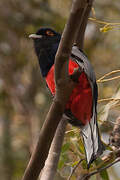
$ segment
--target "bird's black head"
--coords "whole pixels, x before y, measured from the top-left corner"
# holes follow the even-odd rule
[[[41,28],[34,34],[30,34],[32,35],[28,36],[34,40],[34,46],[36,54],[38,58],[40,64],[40,68],[43,76],[46,76],[50,68],[54,63],[55,55],[60,41],[61,35],[52,29],[50,28]]]
[[[39,54],[41,49],[45,49],[50,48],[52,44],[57,42],[60,41],[60,36],[61,38],[60,34],[53,30],[54,29],[48,28],[41,28],[34,34],[30,34],[32,35],[28,36],[34,40],[34,45],[37,56],[39,57]]]
[[[35,33],[38,35],[40,35],[46,37],[46,38],[51,37],[58,36],[60,34],[56,32],[52,29],[50,28],[41,28]]]

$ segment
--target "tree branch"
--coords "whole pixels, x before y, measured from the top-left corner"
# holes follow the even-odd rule
[[[47,115],[46,119],[42,128],[40,134],[37,144],[34,150],[28,165],[26,169],[23,177],[22,180],[35,180],[38,178],[39,174],[43,167],[48,154],[48,152],[58,124],[59,123],[65,108],[65,106],[73,89],[74,88],[76,83],[75,83],[69,78],[68,73],[68,61],[71,51],[74,40],[76,33],[78,25],[79,26],[81,14],[81,9],[83,10],[86,3],[85,1],[79,0],[74,0],[73,3],[69,19],[64,31],[62,37],[58,50],[55,60],[55,76],[56,90],[56,94],[53,102]]]
[[[120,148],[120,118],[119,116],[116,120],[113,130],[110,137],[110,145],[113,146],[114,149],[116,149]]]
[[[38,177],[40,172],[44,165],[45,160],[46,160],[50,145],[52,140],[54,136],[55,131],[63,113],[64,109],[58,101],[53,101],[53,102],[48,113],[44,124],[43,124],[37,144],[34,150],[26,170],[24,175],[23,180],[36,180]],[[58,111],[59,108],[59,113]]]
[[[61,70],[60,76],[64,74],[66,78],[68,75],[66,65],[67,67],[67,63],[64,63],[64,65],[63,69],[61,68],[60,68],[62,61],[62,57],[64,60],[69,58],[67,50],[68,52],[72,47],[72,45],[74,41],[74,36],[70,37],[68,36],[69,32],[71,34],[73,34],[74,29],[78,28],[77,27],[77,22],[76,24],[76,28],[73,29],[73,19],[70,16],[70,21],[67,22],[69,22],[66,26],[65,31],[64,29],[63,35],[61,39],[61,43],[59,47],[60,47],[58,51],[59,55],[60,53],[64,56],[59,57],[57,53],[56,57],[56,61],[57,67],[59,67],[60,72]],[[60,153],[61,146],[60,148],[59,144],[57,138],[58,138],[56,134],[53,140],[57,142],[55,143],[57,144],[52,145],[53,147],[51,147],[52,150],[50,150],[49,155],[47,159],[45,164],[44,171],[42,174],[41,179],[45,179],[47,180],[53,178],[55,174],[59,157]],[[79,9],[79,16],[78,23],[83,22],[83,18],[85,19],[82,14],[85,10],[85,8],[87,5],[81,1],[81,3]],[[57,68],[56,73],[57,78],[56,83],[59,90],[59,86],[61,82],[57,75],[58,71],[58,69]],[[55,149],[54,151],[56,152],[57,145],[59,147],[58,150],[57,156],[53,156],[55,155],[50,152],[53,152],[53,149],[54,147]],[[72,8],[72,13],[75,13],[75,9],[73,5]],[[78,36],[84,36],[84,32],[82,35],[82,33]],[[67,80],[67,77],[64,81],[65,84]],[[64,136],[64,132],[63,131],[62,135],[63,137]],[[67,47],[62,45],[65,44],[67,45]],[[75,19],[73,15],[71,15],[71,16]],[[59,64],[58,66],[57,62],[57,60]],[[64,124],[63,126],[62,130],[64,128]],[[87,20],[86,19],[86,24],[87,24]],[[51,171],[49,171],[50,169],[51,166]],[[63,87],[64,87],[63,83],[62,86]],[[79,46],[81,43],[80,41]],[[70,39],[71,37],[72,39],[72,40]],[[58,80],[58,78],[59,79],[59,83]],[[64,139],[62,137],[60,138]],[[85,25],[84,28],[85,30]],[[71,40],[71,45],[70,43]],[[71,25],[72,27],[70,27]],[[66,39],[66,43],[65,41]],[[61,59],[59,60],[57,59]],[[65,95],[66,97],[66,94]],[[56,137],[56,140],[55,139]],[[62,143],[61,144],[62,146]],[[47,172],[49,173],[46,173]]]
[[[86,180],[86,178],[89,178],[94,175],[101,172],[102,171],[106,169],[119,162],[120,162],[120,158],[117,159],[113,162],[104,167],[101,168],[95,171],[83,176],[83,177],[78,180]]]
[[[68,61],[71,51],[73,43],[74,43],[75,37],[77,33],[80,22],[81,24],[82,19],[82,15],[84,11],[84,7],[85,7],[87,2],[82,0],[74,0],[72,6],[70,14],[68,21],[68,22],[65,27],[62,35],[59,47],[56,55],[55,62],[56,69],[55,70],[55,79],[56,85],[58,85],[60,81],[61,77],[62,78],[64,79],[64,83],[66,83],[68,76],[68,71],[67,64],[68,66]]]
[[[81,163],[84,159],[81,159],[77,164],[72,170],[67,180],[70,180],[71,179],[73,174],[77,168]]]
[[[114,150],[107,155],[106,155],[103,157],[102,158],[103,161],[96,167],[96,170],[92,170],[91,172],[86,172],[82,174],[82,177],[80,173],[80,178],[79,176],[78,180],[86,180],[90,178],[92,176],[98,173],[99,173],[104,170],[110,167],[118,162],[120,162],[120,147],[118,150],[117,148],[114,152]]]
[[[78,32],[76,36],[75,41],[76,45],[82,50],[84,47],[84,37],[87,24],[89,15],[92,7],[93,3],[94,0],[88,0],[88,2],[85,7],[82,20],[81,24],[80,24]]]
[[[49,180],[54,179],[54,177],[56,173],[58,163],[60,154],[63,141],[64,137],[64,135],[67,123],[68,122],[66,117],[63,116],[58,126],[53,140],[49,151],[48,157],[45,163],[44,169],[43,169],[41,178],[39,179],[44,180]]]

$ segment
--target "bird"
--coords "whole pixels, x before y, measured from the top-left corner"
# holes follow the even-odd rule
[[[69,60],[68,71],[69,71],[69,75],[72,75],[77,68],[81,70],[82,70],[80,75],[78,78],[78,82],[76,86],[73,90],[65,109],[64,114],[68,119],[71,124],[80,128],[84,146],[87,164],[88,170],[90,167],[91,163],[95,160],[102,154],[105,149],[105,148],[101,139],[98,126],[97,117],[97,105],[98,93],[98,89],[96,81],[96,77],[92,66],[86,54],[75,44],[73,44]],[[29,38],[32,38],[34,43],[34,47],[36,56],[37,56],[40,67],[41,73],[46,82],[47,86],[49,89],[53,97],[55,94],[55,89],[54,72],[55,66],[54,68],[55,57],[61,38],[61,34],[57,32],[51,28],[46,27],[42,27],[34,34],[29,35]]]

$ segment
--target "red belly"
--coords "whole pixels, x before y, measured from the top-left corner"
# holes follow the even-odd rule
[[[66,109],[70,109],[73,115],[84,124],[86,124],[89,120],[90,122],[92,111],[92,90],[90,86],[90,84],[85,73],[83,72],[82,72],[79,78],[79,82],[78,84],[73,90],[69,100],[66,106]],[[48,86],[52,94],[55,95],[55,90],[54,73],[54,65],[53,65],[47,75],[46,80]],[[69,62],[69,74],[72,74],[74,71],[74,69],[79,67],[78,64],[71,60]]]

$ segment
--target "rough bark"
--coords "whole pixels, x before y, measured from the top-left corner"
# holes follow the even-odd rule
[[[113,130],[110,137],[110,142],[111,146],[115,149],[120,149],[120,118],[119,116],[116,120]]]
[[[60,152],[64,135],[64,131],[66,123],[65,119],[63,122],[63,119],[60,123],[56,133],[50,149],[47,160],[46,160],[44,169],[42,173],[41,180],[49,180],[54,179],[55,174],[57,169],[58,159],[59,161]],[[89,14],[91,9],[93,0],[89,3],[89,2],[83,5],[82,6],[79,10],[79,15],[80,13],[79,20],[79,24],[80,24],[78,29],[76,35],[77,38],[73,41],[82,49],[83,49],[83,44],[85,31],[88,19]],[[65,31],[64,33],[66,33]],[[64,39],[63,40],[64,42]],[[64,52],[64,49],[63,50]]]
[[[81,7],[83,7],[84,6],[86,2],[81,0],[74,0],[73,3],[71,10],[70,16],[67,24],[64,30],[58,51],[55,60],[55,75],[56,91],[56,95],[51,106],[46,118],[43,126],[41,130],[39,138],[30,160],[26,169],[23,177],[22,180],[36,180],[38,177],[40,172],[44,166],[45,161],[47,157],[51,143],[55,133],[57,127],[63,114],[65,107],[73,88],[75,87],[75,83],[69,78],[68,73],[68,61],[76,33],[78,27],[80,22],[79,23],[79,18],[81,14]]]
[[[93,3],[94,0],[89,0],[87,4],[86,2],[86,6],[84,7],[84,11],[82,15],[82,20],[80,26],[79,24],[79,29],[77,34],[75,40],[76,45],[81,49],[85,48],[84,47],[84,37],[87,24],[89,15],[90,15],[90,13]]]
[[[56,173],[58,163],[60,154],[63,141],[64,137],[64,135],[67,123],[68,122],[66,117],[63,116],[58,126],[53,140],[49,151],[48,157],[45,163],[44,169],[43,169],[41,178],[39,179],[44,180],[49,180],[54,179],[54,177]]]
[[[74,0],[73,3],[71,10],[70,16],[67,23],[62,36],[61,40],[55,60],[55,75],[56,91],[56,95],[52,104],[49,112],[46,118],[46,119],[39,136],[38,142],[32,155],[29,163],[25,172],[23,179],[24,180],[33,179],[31,180],[37,179],[38,176],[40,172],[43,167],[48,154],[48,152],[58,124],[61,118],[64,111],[67,100],[68,100],[73,88],[76,85],[70,79],[68,75],[68,61],[73,43],[80,23],[80,21],[79,17],[81,17],[84,10],[85,4],[86,6],[87,1]]]
[[[68,71],[67,64],[68,66],[68,61],[72,47],[73,44],[75,40],[76,35],[78,31],[78,28],[81,22],[81,18],[84,11],[84,7],[86,6],[87,1],[79,0],[74,0],[72,6],[69,18],[67,23],[64,29],[61,39],[59,47],[56,55],[55,66],[56,66],[55,73],[55,81],[57,86],[55,87],[59,87],[59,83],[61,78],[64,79],[64,83],[66,83],[68,76]]]

